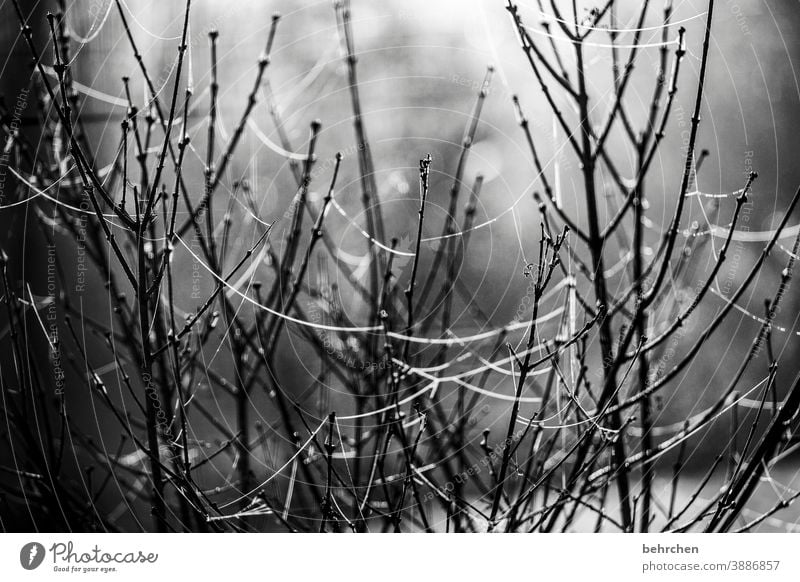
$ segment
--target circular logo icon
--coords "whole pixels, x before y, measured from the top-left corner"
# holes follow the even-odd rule
[[[20,552],[20,562],[23,568],[27,570],[33,570],[40,566],[45,557],[45,549],[42,544],[35,542],[29,542],[23,546]]]

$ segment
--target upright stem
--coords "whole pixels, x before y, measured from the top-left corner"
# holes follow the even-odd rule
[[[420,203],[418,211],[418,221],[417,236],[412,271],[409,283],[404,293],[407,301],[407,320],[406,335],[413,335],[414,321],[414,305],[413,300],[419,262],[425,208],[429,187],[430,168],[432,159],[429,153],[424,160],[420,160],[419,177],[419,189]],[[403,361],[407,361],[409,353],[410,341],[406,340],[403,351]]]
[[[591,131],[588,107],[588,95],[586,87],[586,73],[584,67],[583,46],[579,43],[575,44],[578,78],[578,102],[581,127],[581,160],[586,200],[589,231],[589,246],[594,274],[593,282],[596,300],[599,306],[608,308],[608,295],[606,285],[603,251],[603,241],[599,220],[595,179],[595,161],[592,151]],[[601,406],[610,400],[612,404],[616,402],[616,391],[615,370],[611,364],[613,360],[611,330],[611,318],[605,316],[600,322],[599,330],[604,379],[604,391],[599,400]],[[628,531],[631,526],[631,512],[629,504],[629,485],[626,471],[623,466],[625,461],[625,447],[623,439],[615,439],[613,450],[615,461],[621,468],[617,483],[622,523]],[[619,429],[621,422],[619,415],[611,415],[611,429]]]
[[[633,212],[634,229],[633,238],[633,277],[636,288],[635,295],[637,304],[641,299],[643,280],[643,210],[644,194],[643,181],[639,181],[639,191],[634,193]],[[645,462],[642,469],[642,490],[640,520],[640,531],[645,532],[649,530],[651,507],[651,491],[653,479],[653,466],[652,462]],[[649,397],[645,397],[640,404],[642,437],[641,444],[641,450],[648,451],[652,446],[651,423],[651,403]],[[647,351],[638,349],[638,384],[641,390],[645,389],[647,385],[649,372]],[[648,323],[647,311],[636,308],[634,322],[640,345],[646,341],[646,331]],[[639,146],[638,151],[638,165],[641,170],[643,146]]]

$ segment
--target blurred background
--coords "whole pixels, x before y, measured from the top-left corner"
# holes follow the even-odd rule
[[[485,176],[475,223],[487,225],[474,231],[461,277],[476,295],[474,305],[457,303],[452,330],[474,333],[512,320],[529,284],[522,270],[535,259],[539,218],[531,193],[540,187],[525,139],[515,119],[511,96],[519,96],[551,180],[570,215],[581,217],[584,205],[580,171],[524,57],[503,2],[499,0],[390,0],[382,2],[353,1],[352,8],[363,118],[370,141],[387,236],[400,238],[401,250],[411,250],[416,229],[418,161],[429,152],[434,159],[425,236],[437,236],[447,215],[449,191],[464,131],[488,65],[496,67],[465,174],[465,184]],[[348,78],[331,1],[193,1],[185,82],[192,83],[194,95],[189,124],[193,147],[185,167],[191,186],[201,191],[209,76],[209,30],[219,30],[219,135],[222,143],[229,139],[245,105],[275,11],[282,15],[266,75],[292,150],[288,152],[264,100],[259,100],[222,185],[228,192],[237,179],[249,181],[265,221],[282,218],[296,189],[288,161],[307,150],[310,120],[319,118],[323,125],[312,184],[312,200],[326,192],[335,152],[345,153],[336,199],[356,223],[363,224]],[[796,2],[725,0],[716,9],[699,144],[708,151],[695,187],[703,193],[728,193],[742,188],[751,169],[758,172],[746,229],[754,239],[735,242],[736,266],[722,268],[715,294],[694,321],[702,321],[715,312],[761,250],[759,233],[772,230],[800,180],[800,80],[800,11]],[[113,0],[68,0],[68,24],[75,40],[74,75],[82,94],[81,111],[101,166],[111,162],[119,142],[119,125],[127,109],[121,76],[130,76],[133,99],[143,104],[148,97]],[[681,421],[711,403],[730,369],[748,348],[764,304],[788,255],[778,251],[740,303],[741,309],[714,337],[708,356],[696,361],[665,397],[655,420],[656,426]],[[678,25],[686,26],[687,47],[676,104],[647,187],[653,234],[668,224],[679,188],[685,141],[694,98],[706,3],[695,0],[675,2],[669,41],[676,39]],[[184,9],[182,1],[128,0],[122,3],[143,58],[163,99],[170,93]],[[30,85],[30,60],[9,1],[0,2],[1,89],[8,104]],[[655,1],[647,18],[627,103],[635,119],[642,120],[650,106],[661,36],[662,2]],[[25,209],[0,211],[4,247],[26,268],[35,293],[45,296],[44,281],[34,267],[45,253],[27,233]],[[587,45],[591,92],[598,124],[611,106],[611,65],[608,34],[598,30]],[[187,287],[177,301],[185,312],[201,304],[214,283],[178,248],[176,277]],[[797,360],[798,295],[795,288],[786,299],[774,339],[777,351],[790,363]],[[693,197],[685,229],[697,221],[702,232],[730,221],[732,201]],[[326,221],[357,272],[363,267],[364,239],[343,214],[330,212]],[[289,334],[280,365],[295,385],[306,386],[319,371],[306,365],[310,350]],[[706,236],[691,270],[673,284],[691,291],[712,264],[714,237]],[[88,314],[108,317],[102,282],[91,279],[83,301]],[[625,177],[632,175],[632,156],[618,133],[611,133],[609,149]],[[519,2],[524,22],[540,32],[543,16],[536,1]],[[632,27],[641,2],[622,2],[617,16],[621,28]],[[26,132],[36,136],[35,103],[31,101],[23,114]],[[50,5],[41,1],[26,7],[40,26]],[[610,266],[626,253],[623,240],[606,250]],[[342,305],[352,322],[364,321],[358,302]],[[558,104],[573,123],[576,116],[569,101],[556,90]],[[502,416],[507,407],[488,401],[487,419]],[[789,365],[778,372],[783,386],[797,373]],[[575,66],[571,50],[563,46],[566,68]],[[221,419],[229,416],[228,404],[215,401]],[[253,240],[241,235],[235,244],[245,251]],[[202,288],[201,298],[192,298],[193,276]],[[603,187],[604,198],[618,196],[610,182]],[[219,196],[217,216],[225,212],[227,196]],[[707,459],[700,447],[693,459],[701,467]],[[489,389],[511,391],[505,379]],[[616,43],[631,43],[631,33],[621,33]],[[278,220],[275,240],[290,223]],[[477,322],[476,307],[489,317],[486,323]],[[580,2],[586,14],[600,2]],[[424,272],[433,253],[426,252],[420,267]],[[47,39],[43,28],[36,31],[41,46]],[[238,232],[249,232],[245,216]],[[603,211],[613,214],[611,201]]]

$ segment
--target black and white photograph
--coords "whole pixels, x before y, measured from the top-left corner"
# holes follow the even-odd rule
[[[621,580],[799,579],[800,561],[792,561],[800,532],[800,264],[800,3],[784,0],[0,0],[0,578],[13,581],[77,575],[122,580],[184,575],[199,580],[250,575],[295,579],[433,578],[588,576]],[[427,534],[385,538],[378,533]]]

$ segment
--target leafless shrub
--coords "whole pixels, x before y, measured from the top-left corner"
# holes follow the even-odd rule
[[[703,232],[684,237],[688,198],[696,194],[697,149],[714,6],[709,2],[683,170],[665,195],[675,208],[663,233],[647,220],[648,179],[678,93],[686,32],[671,25],[671,2],[666,3],[651,107],[639,127],[626,99],[650,1],[642,1],[631,45],[618,47],[615,0],[586,14],[563,15],[552,0],[549,18],[536,29],[528,27],[520,7],[508,1],[511,28],[579,168],[587,216],[572,216],[562,205],[518,97],[508,105],[527,141],[541,191],[533,195],[541,220],[524,241],[535,246],[535,262],[526,267],[530,292],[509,325],[487,329],[475,310],[476,333],[458,336],[452,329],[454,301],[475,299],[458,273],[468,259],[483,179],[464,185],[465,170],[494,71],[489,67],[465,129],[440,235],[425,239],[426,204],[436,160],[421,155],[417,228],[409,250],[388,239],[362,107],[349,0],[334,3],[349,85],[355,139],[334,160],[316,160],[315,151],[322,122],[312,120],[304,154],[287,160],[297,189],[282,221],[283,241],[260,212],[259,196],[245,180],[228,184],[226,172],[256,106],[267,106],[286,152],[294,152],[267,81],[277,15],[232,136],[218,144],[217,31],[208,33],[211,55],[202,192],[189,187],[184,162],[191,145],[187,121],[195,89],[182,83],[191,2],[187,0],[173,83],[158,93],[119,2],[115,4],[149,95],[138,104],[123,77],[129,106],[114,163],[100,170],[81,120],[63,11],[49,16],[50,44],[38,46],[17,0],[13,0],[36,71],[33,77],[43,139],[51,145],[44,156],[15,128],[13,107],[3,106],[2,128],[16,186],[3,205],[29,203],[47,243],[52,292],[41,301],[23,281],[10,279],[6,253],[0,265],[8,332],[1,338],[14,363],[2,371],[4,432],[15,466],[3,468],[3,527],[29,520],[53,529],[116,530],[134,523],[158,531],[254,530],[325,531],[494,531],[751,529],[793,501],[797,494],[737,525],[764,471],[790,452],[792,422],[800,405],[800,381],[778,391],[778,360],[771,347],[772,326],[790,280],[799,243],[796,237],[749,351],[711,406],[677,426],[656,426],[658,401],[707,347],[767,261],[796,206],[800,189],[765,242],[762,253],[701,331],[682,329],[706,300],[726,260],[756,173],[731,197],[731,219],[710,270],[693,289],[680,289],[680,279]],[[336,235],[324,220],[336,203],[337,179],[343,164],[356,164],[364,214],[363,237],[369,257],[366,279],[340,258]],[[64,273],[69,240],[89,259],[108,289],[110,316],[105,322],[86,317]],[[691,493],[679,494],[688,448],[724,417],[745,440],[722,451]],[[597,126],[587,85],[586,40],[608,34],[614,86],[609,111]],[[321,396],[309,407],[294,378],[279,367],[289,333],[308,353],[307,368],[320,370],[310,388]],[[76,409],[86,392],[109,412],[121,434],[117,450],[98,444]],[[181,311],[178,260],[213,283],[194,312]],[[500,438],[486,428],[479,405],[486,396],[510,405]],[[629,180],[607,144],[615,131],[625,139],[636,160]],[[754,387],[741,385],[746,371],[766,358],[766,378]],[[342,307],[342,296],[356,297],[366,320],[353,323]],[[233,419],[221,419],[209,405],[210,398],[232,401]],[[49,365],[43,367],[28,348],[43,338],[48,342]],[[606,264],[613,241],[628,250],[617,267]],[[326,196],[312,201],[309,186],[327,177]],[[112,387],[98,363],[110,357],[116,376]],[[488,387],[506,378],[513,382],[513,396]],[[105,353],[87,349],[86,333],[102,340]],[[664,494],[654,486],[657,471],[670,473]],[[748,426],[736,413],[744,403],[755,408]],[[612,211],[600,204],[605,189],[616,190]],[[420,257],[431,241],[438,242],[425,264]],[[562,112],[565,99],[577,114]],[[270,282],[254,282],[256,271]]]

